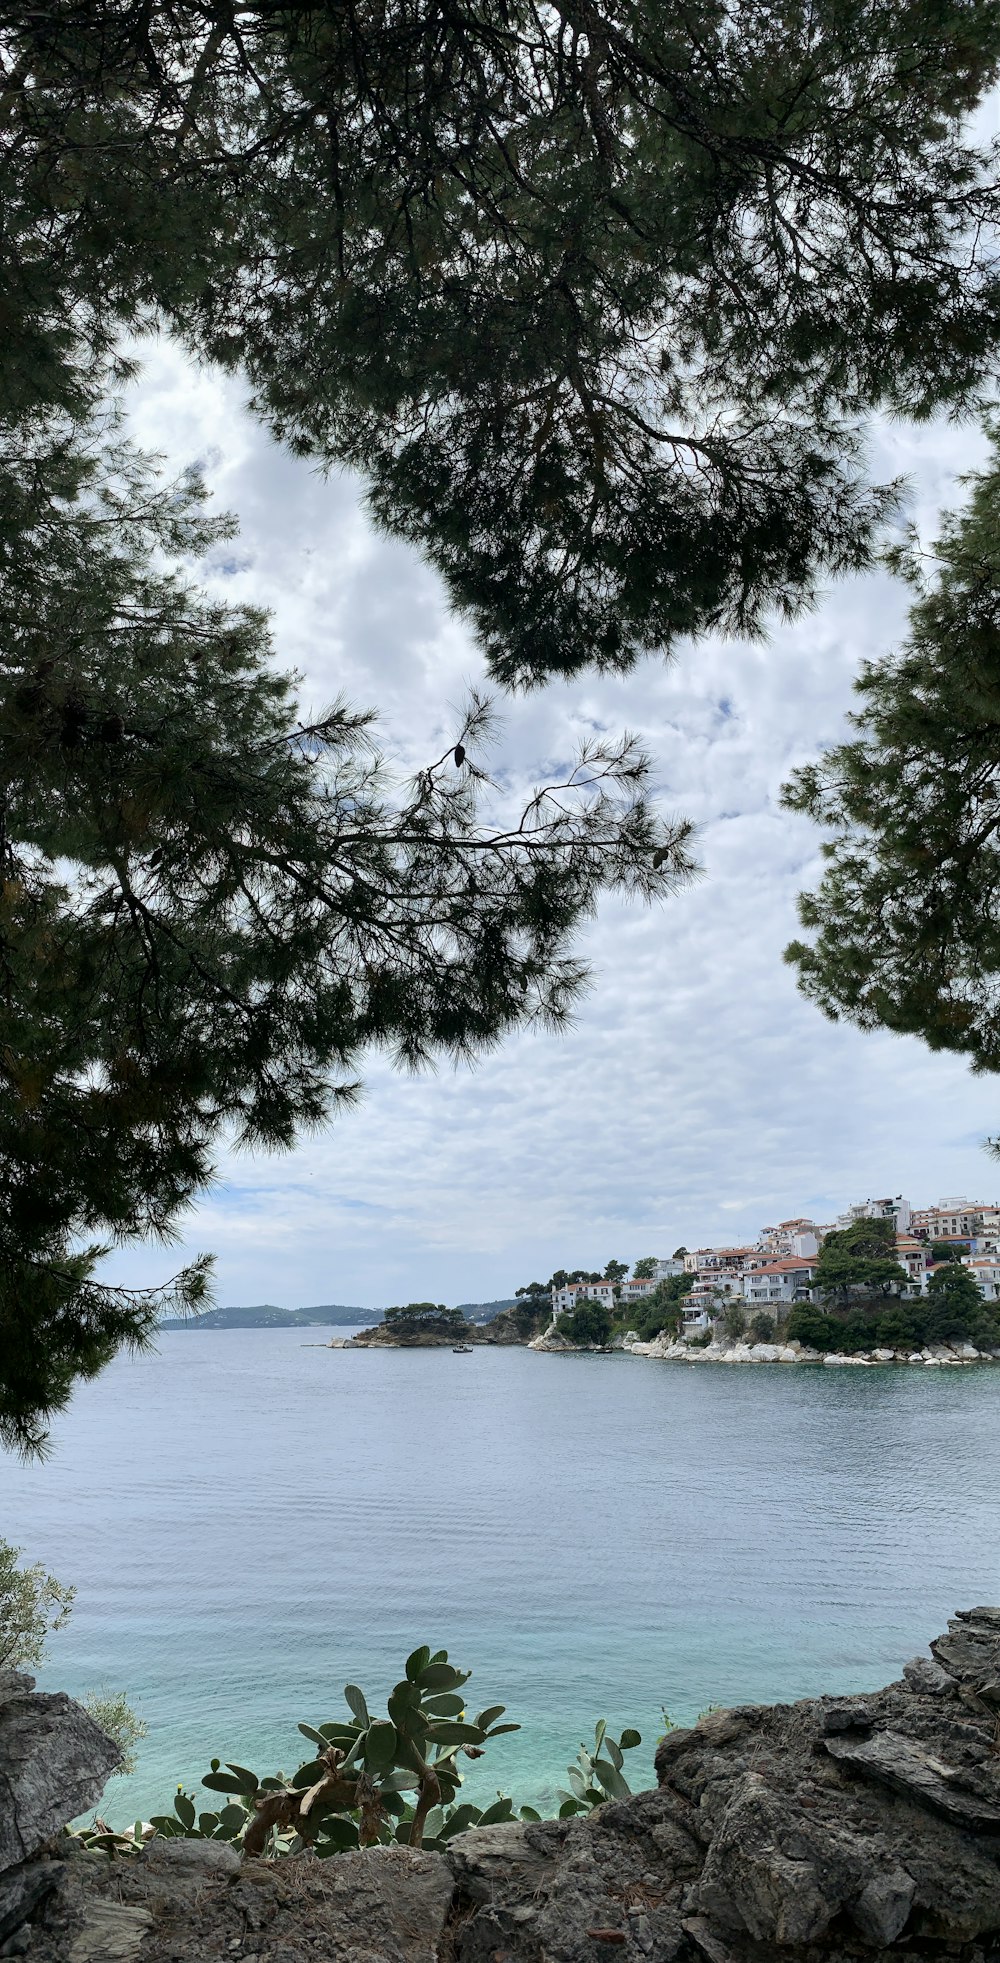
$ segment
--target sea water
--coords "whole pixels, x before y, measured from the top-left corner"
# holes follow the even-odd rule
[[[212,1756],[290,1772],[310,1750],[295,1725],[343,1716],[342,1685],[356,1681],[381,1708],[409,1650],[426,1641],[472,1671],[470,1709],[504,1701],[523,1731],[499,1740],[469,1772],[467,1795],[485,1801],[499,1788],[545,1809],[596,1718],[640,1728],[644,1742],[628,1762],[634,1786],[652,1784],[652,1755],[664,1708],[681,1723],[706,1706],[874,1687],[894,1677],[958,1607],[1000,1601],[1000,1369],[847,1369],[674,1365],[624,1356],[549,1356],[516,1349],[350,1350],[320,1347],[325,1331],[165,1331],[156,1355],[115,1362],[55,1424],[49,1461],[27,1466],[0,1456],[0,1533],[79,1591],[70,1624],[52,1638],[42,1687],[124,1689],[149,1727],[135,1776],[110,1783],[103,1811],[117,1824],[168,1807],[178,1781],[194,1791]]]

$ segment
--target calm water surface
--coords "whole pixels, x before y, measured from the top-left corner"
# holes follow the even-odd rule
[[[158,1356],[119,1363],[78,1394],[43,1467],[0,1459],[0,1532],[80,1591],[71,1624],[53,1639],[43,1683],[72,1690],[124,1686],[150,1727],[135,1778],[110,1785],[105,1811],[118,1823],[166,1806],[178,1778],[193,1788],[213,1755],[290,1771],[306,1750],[294,1724],[341,1715],[341,1685],[352,1678],[381,1701],[411,1648],[425,1640],[473,1670],[472,1706],[503,1701],[525,1730],[499,1742],[468,1780],[470,1797],[504,1789],[543,1804],[596,1717],[643,1730],[632,1783],[648,1784],[661,1705],[683,1720],[707,1705],[880,1685],[939,1630],[954,1607],[1000,1601],[1000,1370],[922,1371],[678,1367],[624,1357],[556,1357],[520,1351],[335,1351],[308,1346],[301,1331],[164,1333]]]

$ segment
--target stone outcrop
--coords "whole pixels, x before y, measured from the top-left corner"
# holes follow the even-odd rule
[[[431,1347],[450,1348],[458,1344],[473,1344],[483,1341],[480,1326],[464,1323],[447,1328],[431,1326],[417,1330],[402,1330],[381,1322],[369,1330],[364,1330],[343,1343],[328,1345],[348,1348],[367,1347]]]
[[[517,1345],[524,1346],[548,1324],[551,1312],[547,1303],[542,1310],[531,1311],[525,1304],[503,1310],[489,1322],[478,1326],[478,1337],[483,1344],[504,1346]]]
[[[33,1678],[15,1670],[0,1668],[0,1954],[17,1952],[20,1933],[29,1919],[63,1883],[63,1864],[45,1857],[46,1846],[68,1821],[99,1800],[107,1779],[120,1763],[119,1749],[81,1707],[65,1695],[36,1693]]]
[[[0,1875],[34,1854],[70,1819],[97,1802],[111,1773],[121,1761],[118,1748],[81,1706],[63,1694],[38,1694],[32,1677],[10,1670],[0,1672]]]
[[[669,1731],[656,1752],[657,1789],[604,1805],[585,1818],[499,1825],[456,1836],[444,1853],[381,1847],[320,1862],[308,1854],[268,1865],[204,1843],[151,1841],[140,1856],[111,1863],[89,1854],[63,1861],[67,1879],[58,1894],[36,1904],[18,1937],[28,1934],[33,1963],[88,1963],[133,1957],[140,1963],[438,1963],[597,1963],[614,1951],[627,1963],[965,1963],[1000,1963],[1000,1609],[984,1608],[958,1614],[927,1657],[913,1659],[899,1681],[876,1693],[713,1712],[689,1729]]]
[[[1000,1362],[1000,1350],[980,1351],[968,1342],[941,1343],[915,1351],[877,1349],[869,1352],[825,1353],[811,1349],[798,1342],[752,1342],[714,1337],[706,1347],[663,1335],[648,1342],[624,1342],[622,1346],[632,1354],[670,1362],[721,1364],[727,1365],[804,1364],[832,1367],[876,1367],[890,1365],[929,1367],[959,1367]]]
[[[383,1323],[362,1332],[345,1342],[331,1342],[330,1347],[449,1347],[458,1342],[486,1346],[524,1346],[548,1322],[549,1310],[532,1315],[519,1306],[499,1312],[491,1321],[484,1323],[467,1323],[457,1329],[422,1331],[416,1334],[400,1334]]]

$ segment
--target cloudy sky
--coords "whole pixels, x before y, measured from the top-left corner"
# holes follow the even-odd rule
[[[777,805],[789,769],[841,735],[857,665],[899,639],[906,596],[887,576],[840,584],[810,618],[775,630],[767,646],[712,642],[687,647],[671,667],[653,659],[626,680],[589,679],[507,702],[497,762],[529,785],[595,728],[637,730],[655,758],[662,801],[698,822],[704,880],[653,911],[608,903],[580,940],[595,979],[569,1035],[525,1034],[476,1068],[405,1078],[374,1059],[362,1107],[284,1156],[223,1158],[218,1188],[188,1219],[182,1249],[216,1251],[219,1303],[359,1303],[497,1298],[559,1266],[591,1266],[715,1240],[755,1238],[762,1223],[802,1213],[824,1221],[867,1193],[903,1192],[917,1204],[951,1193],[990,1198],[1000,1181],[981,1145],[1000,1120],[999,1087],[916,1043],[827,1024],[798,994],[780,953],[795,928],[795,894],[818,877],[817,832]],[[136,435],[175,466],[200,460],[218,504],[239,514],[241,537],[205,570],[222,591],[269,607],[282,663],[301,673],[303,706],[317,709],[338,692],[380,711],[380,741],[403,773],[443,749],[481,663],[468,632],[449,612],[438,580],[413,551],[373,532],[350,477],[327,480],[278,449],[244,411],[240,385],[194,367],[168,342],[150,346],[131,405]],[[911,513],[929,537],[960,473],[983,455],[977,432],[942,426],[881,431],[873,460],[878,474],[911,480]],[[138,1248],[115,1255],[108,1276],[151,1283],[177,1265],[177,1251]]]

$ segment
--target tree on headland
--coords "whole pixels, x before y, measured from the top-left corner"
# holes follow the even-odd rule
[[[617,1285],[628,1276],[629,1264],[612,1259],[606,1265],[602,1279]]]
[[[603,1346],[608,1342],[612,1331],[612,1319],[604,1305],[591,1297],[580,1296],[572,1310],[565,1312],[557,1319],[556,1326],[558,1333],[567,1337],[573,1344]]]
[[[815,1293],[825,1298],[838,1300],[845,1306],[853,1299],[885,1296],[894,1288],[907,1288],[910,1276],[896,1259],[894,1222],[887,1220],[861,1218],[844,1229],[833,1230],[825,1236],[818,1254],[811,1285]]]
[[[968,1338],[983,1315],[984,1305],[982,1293],[974,1276],[967,1267],[949,1261],[933,1270],[928,1279],[927,1294],[926,1341],[962,1340]]]
[[[658,1257],[643,1257],[635,1263],[633,1274],[635,1280],[652,1279],[655,1275],[658,1262]]]
[[[406,1305],[389,1307],[384,1312],[384,1324],[398,1335],[442,1334],[454,1337],[465,1333],[470,1327],[459,1309],[429,1302],[415,1302]]]

